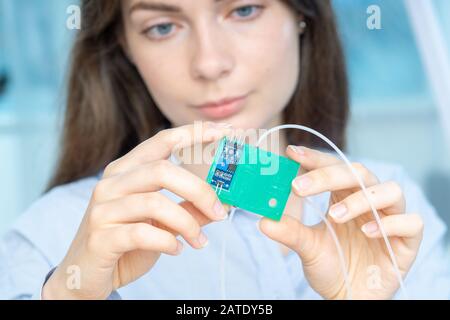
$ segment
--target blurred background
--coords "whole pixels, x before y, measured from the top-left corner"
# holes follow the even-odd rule
[[[349,133],[349,150],[352,155],[401,164],[420,185],[445,222],[450,226],[450,110],[450,0],[332,0],[335,6],[346,51],[351,83],[352,115]],[[55,163],[64,107],[64,82],[69,51],[76,30],[66,29],[67,9],[70,4],[77,4],[77,0],[0,0],[0,233],[35,200],[43,193]],[[381,11],[381,29],[370,30],[365,23],[368,17],[367,8],[375,4]]]

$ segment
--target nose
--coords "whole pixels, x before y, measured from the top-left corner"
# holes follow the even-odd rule
[[[195,79],[206,81],[214,81],[226,76],[231,72],[234,66],[234,60],[231,54],[231,48],[227,48],[225,39],[219,30],[207,26],[200,28],[196,34],[196,38],[192,60],[192,74]]]

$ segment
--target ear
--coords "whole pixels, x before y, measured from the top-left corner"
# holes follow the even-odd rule
[[[298,24],[298,31],[300,35],[303,35],[305,33],[307,26],[306,22],[304,21],[300,21]]]
[[[298,31],[300,35],[302,35],[304,34],[307,27],[307,26],[304,15],[303,14],[299,14],[297,15],[297,19]]]

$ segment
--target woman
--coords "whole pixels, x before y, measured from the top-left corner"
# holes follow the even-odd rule
[[[284,123],[300,123],[322,132],[343,148],[348,108],[346,73],[330,1],[210,0],[86,0],[82,2],[83,24],[74,48],[61,159],[48,193],[29,210],[3,239],[1,257],[6,266],[1,278],[2,295],[8,298],[87,299],[126,298],[148,299],[167,298],[221,298],[219,277],[221,241],[228,212],[204,178],[209,165],[176,164],[168,158],[175,149],[213,142],[230,133],[231,128],[268,128]],[[338,158],[318,150],[325,145],[305,134],[289,132],[281,134],[279,143],[287,156],[300,163],[304,170],[292,183],[295,196],[290,198],[283,219],[278,223],[237,208],[228,233],[225,291],[228,298],[308,298],[343,299],[348,295],[333,240],[322,223],[311,226],[298,222],[308,208],[303,208],[302,197],[317,195],[314,200],[325,212],[336,231],[346,259],[353,299],[389,299],[395,297],[399,287],[390,259],[368,206],[353,177]],[[368,187],[395,252],[401,273],[413,297],[444,297],[450,289],[435,281],[449,278],[444,261],[442,238],[445,228],[416,186],[397,167],[367,162],[354,165]],[[200,135],[194,135],[196,120],[204,121]],[[422,239],[423,225],[429,230]]]

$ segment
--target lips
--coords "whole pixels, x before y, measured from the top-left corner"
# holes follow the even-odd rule
[[[242,96],[227,98],[214,102],[210,102],[197,106],[197,108],[201,114],[202,114],[206,117],[214,120],[228,118],[238,113],[243,107],[247,98],[247,94]]]

